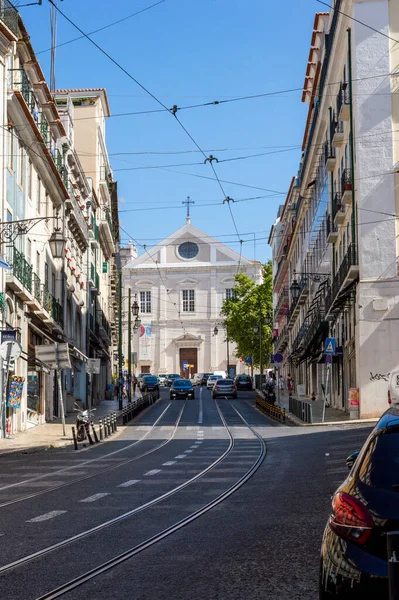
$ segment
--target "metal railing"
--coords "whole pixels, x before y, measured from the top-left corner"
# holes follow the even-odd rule
[[[29,292],[32,292],[32,282],[33,268],[31,264],[27,261],[23,253],[14,246],[10,248],[11,254],[11,259],[12,273]]]
[[[309,326],[305,321],[301,326],[297,335],[292,345],[292,348],[293,352],[297,350],[301,344],[301,343],[307,332]]]
[[[307,423],[313,423],[312,406],[309,402],[305,402],[297,399],[290,396],[289,399],[289,412],[297,417],[303,421]]]
[[[349,88],[349,84],[346,82],[344,82],[340,84],[340,88],[337,97],[337,113],[339,116],[342,106],[345,105],[349,106],[350,102]]]
[[[42,295],[42,305],[44,308],[59,325],[63,327],[63,310],[62,306],[58,300],[50,293],[46,285],[44,285]]]
[[[263,396],[257,395],[256,400],[256,406],[266,414],[270,417],[277,421],[281,423],[286,423],[286,413],[285,408],[281,408],[270,403],[265,400]]]
[[[339,212],[344,212],[344,207],[342,201],[342,195],[340,192],[336,192],[334,195],[332,203],[332,219],[335,219],[336,214]]]
[[[26,103],[40,133],[47,149],[52,157],[57,170],[61,177],[65,187],[68,187],[68,173],[62,154],[57,148],[53,149],[52,144],[49,123],[42,111],[39,110],[40,106],[34,92],[30,81],[26,72],[23,68],[17,69],[8,69],[8,85],[10,89],[16,90],[20,91]]]
[[[11,2],[8,0],[0,0],[0,20],[11,30],[13,34],[18,35],[18,12]]]
[[[331,121],[330,129],[331,135],[331,139],[333,139],[336,134],[343,134],[344,132],[344,126],[343,121],[337,120],[335,116],[332,122]]]
[[[324,326],[325,320],[325,313],[324,309],[318,309],[315,313],[307,329],[306,334],[303,339],[303,345],[305,349],[310,345],[314,338],[317,332]]]
[[[325,163],[327,163],[327,160],[331,158],[336,158],[335,149],[329,140],[325,141],[324,150]]]
[[[94,265],[91,262],[90,269],[90,279],[93,283],[95,288],[98,290],[99,290],[100,281],[99,276]]]
[[[346,190],[352,190],[352,173],[350,169],[346,168],[345,168],[342,173],[341,178],[341,189],[342,193]]]
[[[337,233],[337,228],[333,221],[332,215],[329,214],[327,217],[326,227],[326,231],[327,237],[328,237],[330,233]]]

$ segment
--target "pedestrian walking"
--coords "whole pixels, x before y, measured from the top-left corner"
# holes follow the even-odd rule
[[[132,395],[135,396],[135,394],[137,383],[137,378],[134,373],[132,376]]]
[[[291,396],[294,390],[294,384],[293,379],[292,379],[290,374],[288,374],[287,377],[287,386],[289,395]]]
[[[284,378],[281,374],[279,377],[279,382],[278,382],[280,393],[283,394],[285,389],[285,383]]]

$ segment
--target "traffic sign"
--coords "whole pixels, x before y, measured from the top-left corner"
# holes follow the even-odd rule
[[[251,364],[252,362],[252,357],[250,356],[246,356],[245,359],[246,364]]]
[[[9,340],[1,343],[0,347],[0,354],[3,359],[7,359],[14,360],[18,358],[21,354],[22,350],[21,346],[18,341]]]
[[[332,356],[331,354],[327,354],[326,357],[326,363],[327,365],[331,365],[332,363]]]
[[[336,338],[327,338],[325,342],[325,345],[324,354],[334,355],[335,354],[336,344]]]
[[[183,361],[182,367],[183,365],[183,370],[188,370],[189,366],[189,364],[186,360],[184,363]]]
[[[281,363],[283,361],[283,357],[282,354],[275,354],[274,357],[274,362],[277,363]]]
[[[273,364],[274,364],[275,360],[275,355],[273,354],[271,354],[270,359],[270,363]]]
[[[16,330],[2,330],[1,333],[1,343],[6,342],[4,341],[12,340],[10,341],[16,340]]]
[[[36,357],[47,365],[52,369],[60,369],[71,368],[71,364],[69,354],[69,347],[67,343],[63,344],[57,343],[53,343],[55,344],[39,345],[35,346]]]

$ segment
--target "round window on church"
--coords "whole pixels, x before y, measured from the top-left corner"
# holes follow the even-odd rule
[[[195,258],[198,254],[199,252],[199,248],[197,244],[193,242],[185,242],[181,244],[180,244],[178,248],[178,253],[180,257],[187,260]]]

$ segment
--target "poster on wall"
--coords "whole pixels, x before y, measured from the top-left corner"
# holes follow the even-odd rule
[[[11,380],[9,390],[7,402],[7,407],[15,409],[20,408],[21,404],[22,393],[25,380],[24,377],[14,376]]]
[[[152,332],[152,324],[150,323],[148,324],[142,324],[139,329],[139,360],[151,360]]]

